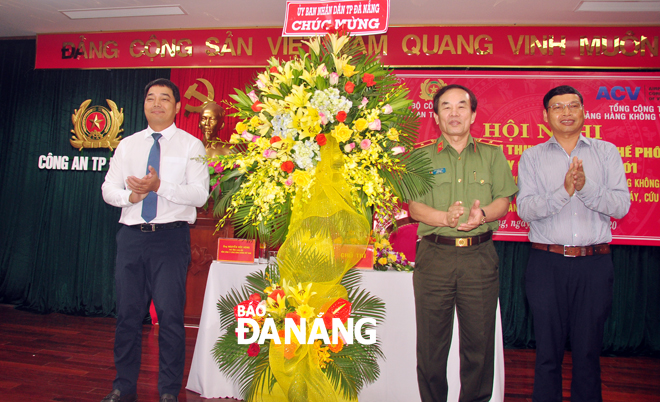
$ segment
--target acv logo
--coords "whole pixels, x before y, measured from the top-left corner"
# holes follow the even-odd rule
[[[627,97],[631,100],[637,100],[640,93],[640,87],[636,87],[633,89],[630,87],[615,86],[608,90],[607,86],[600,86],[597,93],[596,100],[600,99],[615,100],[623,100]]]

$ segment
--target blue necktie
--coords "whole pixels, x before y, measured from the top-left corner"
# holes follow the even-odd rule
[[[151,191],[143,201],[142,212],[141,217],[147,222],[149,222],[155,218],[157,214],[157,201],[158,197],[156,193]],[[155,169],[156,173],[159,173],[160,159],[160,149],[159,140],[163,135],[159,133],[153,133],[154,143],[150,151],[148,159],[146,174],[149,174],[149,166],[151,166]]]

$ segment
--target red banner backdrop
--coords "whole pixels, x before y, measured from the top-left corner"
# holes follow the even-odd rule
[[[620,27],[466,26],[454,27],[432,26],[390,27],[386,35],[358,36],[368,53],[379,55],[384,64],[393,67],[509,67],[548,68],[567,67],[594,68],[660,69],[660,27]],[[53,34],[37,35],[36,69],[79,68],[83,69],[114,68],[243,67],[263,67],[271,56],[284,59],[297,55],[300,49],[307,50],[300,37],[281,37],[281,28],[237,28],[227,29]]]
[[[337,29],[341,26],[353,35],[366,35],[383,33],[387,32],[389,20],[389,0],[344,0],[340,1],[287,1],[285,17],[285,24],[281,36],[299,36],[322,35],[332,28]]]
[[[415,108],[421,115],[420,141],[437,137],[439,133],[432,117],[432,94],[439,86],[456,83],[467,86],[474,91],[479,101],[476,123],[473,127],[473,135],[499,141],[516,177],[518,173],[518,162],[523,150],[549,139],[551,133],[542,118],[542,98],[549,89],[564,84],[575,86],[584,96],[586,117],[584,132],[586,136],[611,142],[617,146],[622,156],[632,200],[631,210],[625,218],[612,221],[614,244],[660,245],[660,228],[657,217],[660,213],[660,75],[653,73],[618,74],[596,73],[493,72],[415,71],[397,70],[397,76],[410,87]],[[208,80],[213,89],[216,103],[228,99],[234,88],[244,88],[254,80],[257,69],[176,69],[171,72],[171,79],[181,88],[183,108],[176,121],[178,126],[201,138],[198,127],[199,117],[197,112],[184,116],[185,106],[199,106],[202,102],[192,94],[196,91],[200,97],[208,94],[208,89],[198,79]],[[495,238],[499,240],[527,241],[528,225],[517,216],[515,200],[507,216],[503,220]],[[227,118],[225,127],[220,134],[221,139],[228,140],[236,123],[236,118]]]
[[[253,85],[257,74],[261,69],[248,68],[222,69],[201,68],[199,69],[175,69],[171,71],[170,78],[179,88],[181,95],[182,106],[176,120],[176,126],[202,139],[202,135],[199,126],[199,112],[186,113],[186,108],[201,106],[211,94],[214,101],[224,107],[227,115],[235,112],[224,103],[231,100],[228,95],[235,93],[234,88],[244,90],[247,85]],[[224,127],[219,130],[218,137],[224,141],[228,141],[238,120],[236,117],[226,116]],[[206,83],[198,79],[204,79]]]
[[[658,225],[660,188],[660,74],[633,74],[512,72],[487,72],[429,71],[419,72],[398,70],[396,75],[410,87],[415,107],[421,115],[420,140],[435,138],[440,135],[432,116],[432,93],[440,86],[447,84],[461,84],[473,90],[478,100],[477,116],[472,135],[499,141],[517,179],[519,158],[524,149],[548,140],[551,134],[542,117],[542,98],[548,90],[560,85],[570,85],[578,89],[584,97],[586,118],[583,132],[585,136],[604,140],[615,144],[621,153],[631,194],[632,206],[627,216],[619,220],[612,220],[613,244],[660,245],[660,225]],[[500,229],[495,236],[495,240],[527,241],[528,225],[517,216],[515,201],[505,219],[501,220]]]

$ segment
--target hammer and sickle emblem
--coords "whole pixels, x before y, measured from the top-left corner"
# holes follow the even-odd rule
[[[199,78],[196,80],[202,82],[205,86],[207,90],[208,95],[204,95],[197,90],[198,84],[196,83],[192,84],[187,90],[183,96],[187,99],[191,99],[191,97],[195,98],[203,103],[198,106],[193,106],[188,103],[185,107],[185,111],[184,115],[187,117],[190,113],[200,113],[205,103],[213,101],[215,96],[214,89],[211,83],[207,79]]]

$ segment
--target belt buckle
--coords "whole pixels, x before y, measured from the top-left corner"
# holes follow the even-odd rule
[[[471,238],[456,238],[455,241],[455,246],[458,247],[466,247],[471,245]]]
[[[155,232],[155,228],[156,224],[152,223],[144,223],[146,224],[141,224],[140,228],[142,232]]]
[[[563,256],[566,257],[571,257],[573,258],[578,256],[576,255],[571,255],[566,253],[568,248],[573,247],[571,246],[564,245],[564,249]]]

